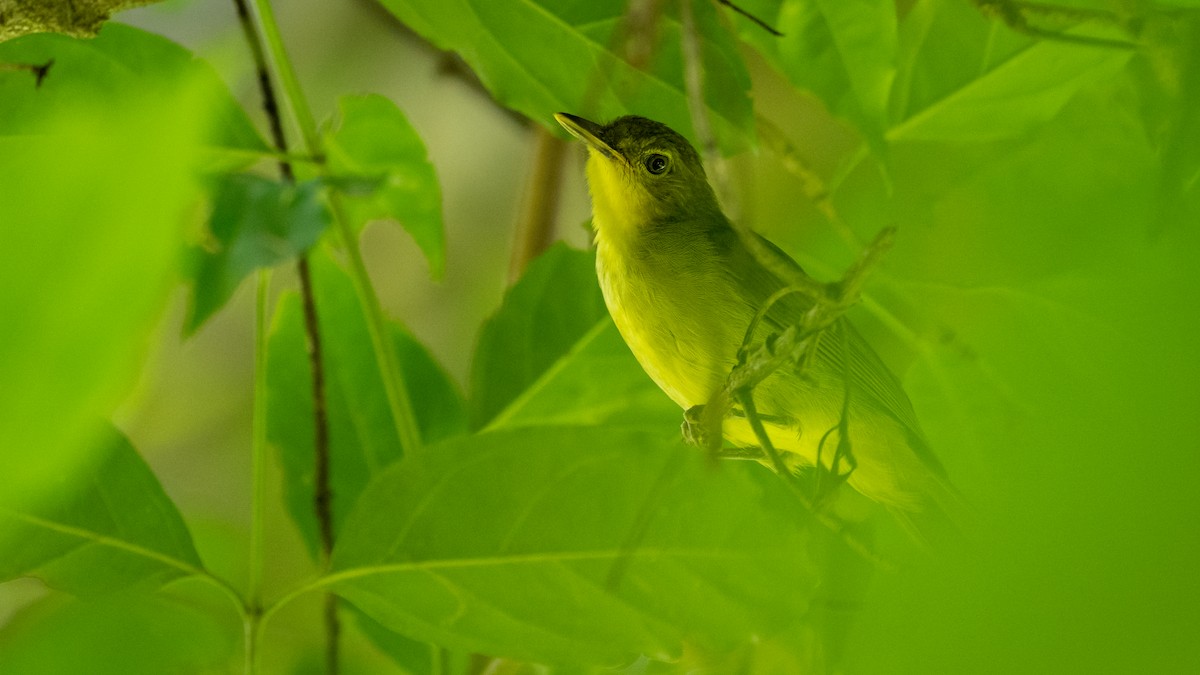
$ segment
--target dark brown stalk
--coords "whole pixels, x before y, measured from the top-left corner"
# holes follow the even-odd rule
[[[322,566],[328,565],[334,542],[330,469],[329,431],[327,412],[325,379],[318,316],[310,266],[306,254],[297,259],[297,271],[300,282],[305,325],[306,341],[312,376],[314,435],[314,509],[319,528]],[[255,63],[263,107],[269,122],[273,145],[284,158],[289,151],[273,83],[266,59],[262,38],[255,26],[245,0],[234,0],[240,22]],[[337,610],[337,597],[327,592],[324,604],[324,620],[326,636],[326,673],[336,675],[339,670],[339,646],[340,626]],[[279,159],[278,166],[280,176],[286,183],[295,184],[295,178],[291,163],[286,159]]]
[[[549,247],[554,238],[554,226],[560,198],[562,165],[567,144],[540,125],[535,125],[535,146],[532,172],[528,181],[522,212],[516,228],[509,270],[509,283],[516,283],[529,263]]]

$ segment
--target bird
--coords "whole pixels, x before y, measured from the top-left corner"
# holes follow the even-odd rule
[[[608,311],[625,342],[649,377],[685,412],[706,404],[722,388],[735,365],[752,321],[765,306],[751,348],[799,322],[816,301],[802,293],[779,293],[789,282],[757,259],[722,210],[696,150],[686,138],[662,123],[629,114],[602,125],[565,112],[554,118],[587,147],[586,176],[591,199],[597,275]],[[811,357],[778,369],[753,389],[754,404],[768,434],[791,472],[820,465],[840,476],[859,493],[891,510],[908,527],[919,514],[943,510],[954,494],[942,464],[932,452],[909,399],[895,375],[844,316],[824,330]],[[723,436],[735,449],[761,446],[744,412],[733,408],[721,423]],[[797,263],[759,234],[751,234],[794,274],[805,274]],[[841,445],[851,449],[847,458],[833,450]],[[847,429],[847,444],[839,437]]]

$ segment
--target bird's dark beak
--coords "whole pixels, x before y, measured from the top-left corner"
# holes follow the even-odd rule
[[[555,119],[569,132],[609,159],[623,158],[620,154],[600,138],[601,126],[584,118],[566,113],[555,113]]]

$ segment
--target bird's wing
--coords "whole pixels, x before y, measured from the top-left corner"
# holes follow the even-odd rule
[[[849,372],[852,395],[857,401],[893,419],[903,428],[914,451],[931,467],[939,473],[945,473],[943,468],[928,446],[912,406],[899,381],[852,324],[843,318],[833,325],[818,343],[817,359],[831,374]],[[753,307],[761,307],[771,295],[785,286],[785,282],[756,260],[730,227],[727,234],[719,234],[718,248],[730,256],[728,269],[735,275],[736,285],[746,302]],[[812,307],[813,301],[802,293],[794,293],[783,297],[770,308],[764,318],[765,326],[774,332],[800,322],[804,313]],[[803,270],[785,253],[766,239],[756,234],[755,236],[785,264],[803,274]],[[848,356],[848,369],[843,359]]]

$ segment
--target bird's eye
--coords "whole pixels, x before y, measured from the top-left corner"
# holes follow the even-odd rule
[[[651,174],[658,175],[665,173],[669,166],[669,159],[664,155],[658,153],[649,155],[645,161],[645,167]]]

